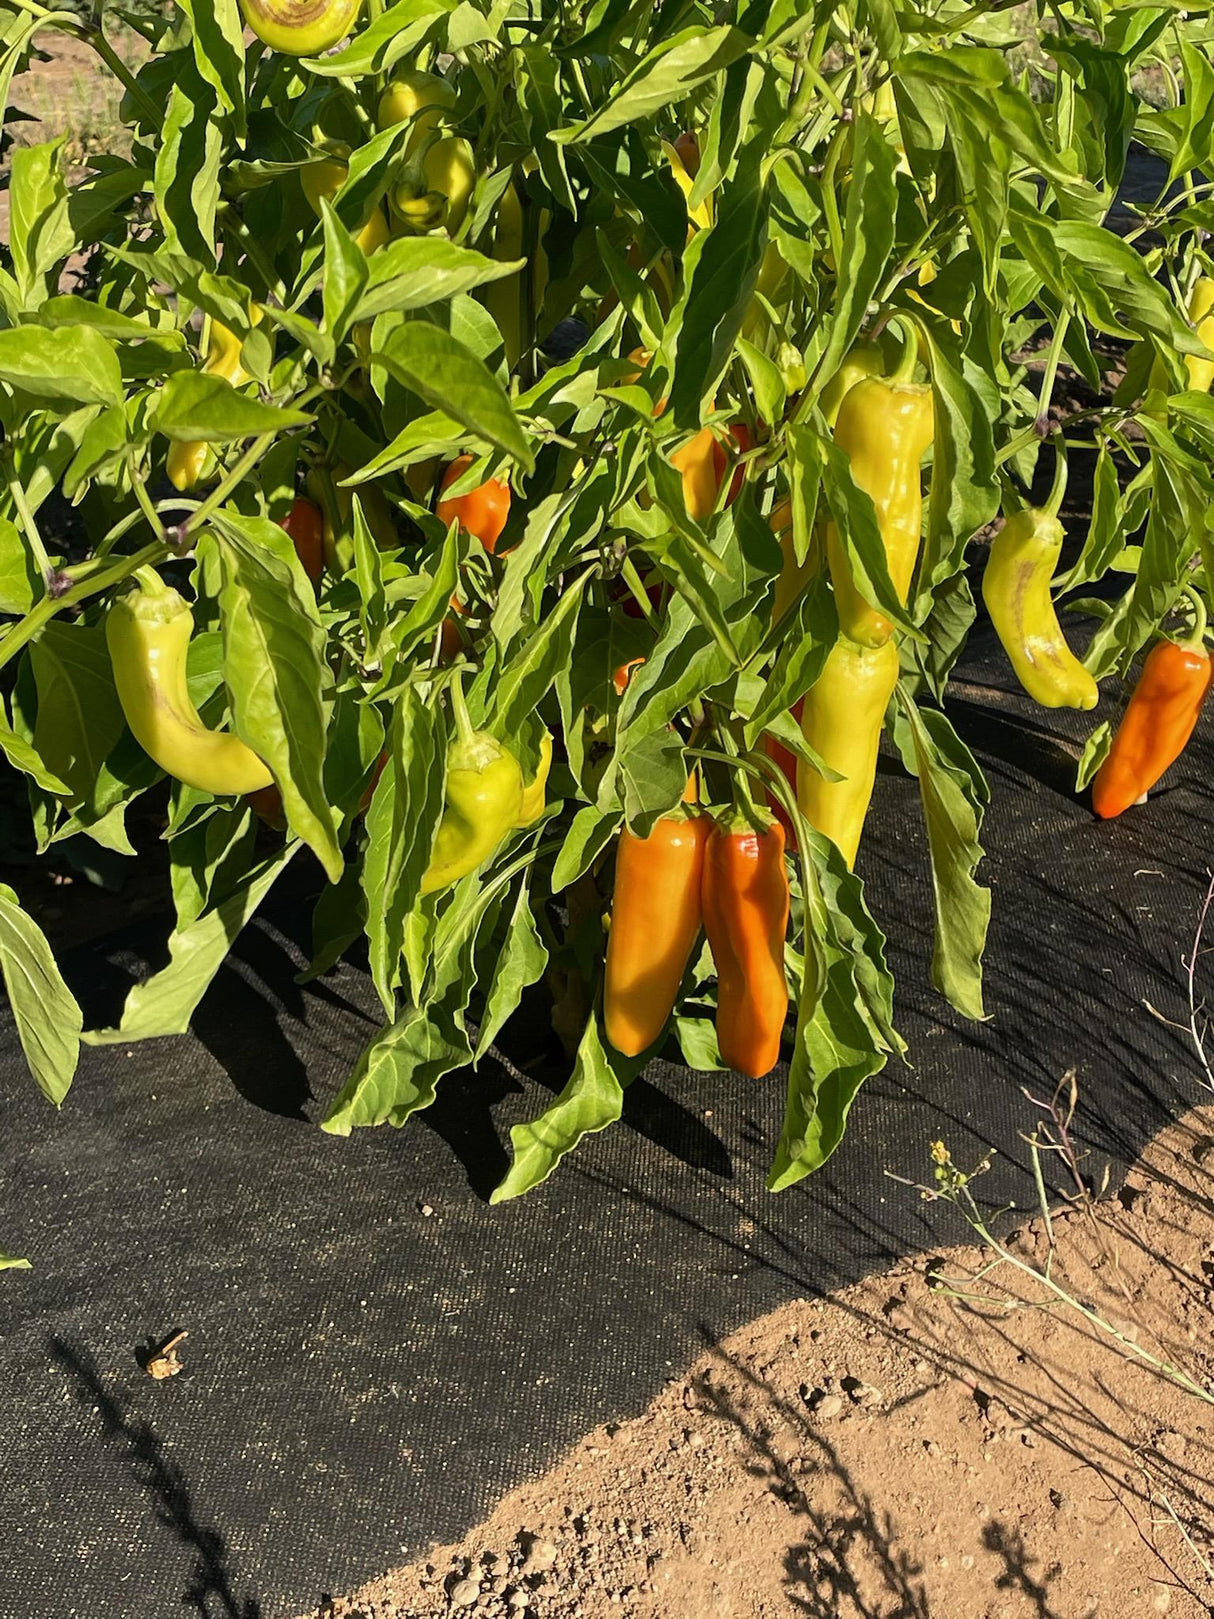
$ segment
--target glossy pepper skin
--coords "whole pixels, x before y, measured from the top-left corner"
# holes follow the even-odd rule
[[[190,699],[186,680],[187,654],[194,618],[186,601],[148,566],[136,570],[136,588],[116,599],[105,618],[106,638],[119,699],[128,727],[144,751],[169,775],[191,787],[219,796],[253,793],[272,784],[272,774],[260,758],[235,735],[207,729]]]
[[[853,346],[834,375],[823,390],[818,404],[829,427],[835,427],[844,400],[853,387],[867,378],[884,376],[886,372],[886,359],[880,345],[870,342],[859,342]]]
[[[798,760],[797,802],[808,823],[837,844],[850,870],[854,863],[874,785],[883,718],[899,676],[898,646],[891,640],[876,648],[865,648],[840,637],[828,656],[821,676],[804,698],[801,720],[802,735],[828,765],[844,779],[828,783],[809,763]]]
[[[719,484],[715,455],[716,440],[711,428],[701,428],[684,446],[669,457],[671,463],[681,475],[684,503],[689,516],[699,522],[704,521],[715,509]]]
[[[1163,640],[1150,651],[1108,753],[1092,784],[1092,805],[1098,818],[1115,818],[1146,794],[1182,754],[1194,729],[1211,682],[1211,660],[1204,646]]]
[[[906,602],[920,547],[922,516],[920,462],[933,437],[934,417],[931,388],[872,376],[858,381],[845,395],[839,409],[833,438],[849,459],[853,480],[873,501],[884,546],[889,573],[900,602]],[[894,626],[864,599],[856,588],[834,523],[827,525],[827,556],[836,598],[841,633],[860,646],[879,647],[888,641]]]
[[[545,731],[540,744],[540,758],[536,773],[530,782],[524,784],[521,805],[516,826],[523,828],[533,825],[542,815],[546,807],[546,791],[553,755],[553,739],[550,732]]]
[[[324,567],[323,518],[320,508],[310,500],[299,496],[280,525],[293,541],[297,556],[309,578],[314,584],[319,581]]]
[[[362,11],[362,0],[241,0],[241,7],[247,24],[256,36],[279,53],[294,56],[314,56],[328,50],[349,34]]]
[[[491,478],[468,493],[448,498],[440,498],[437,507],[437,517],[446,525],[456,520],[461,527],[479,540],[489,554],[493,555],[508,518],[511,502],[511,492],[508,484],[495,478]],[[442,487],[444,491],[460,477],[472,463],[472,455],[462,455],[450,464],[442,480]]]
[[[446,888],[481,865],[519,822],[523,801],[524,787],[518,761],[497,740],[486,732],[471,731],[452,742],[447,753],[443,813],[434,840],[430,863],[421,881],[422,894]]]
[[[1202,277],[1196,283],[1190,296],[1187,313],[1198,337],[1208,348],[1214,348],[1214,279]],[[1214,381],[1214,362],[1195,355],[1186,355],[1184,361],[1189,389],[1208,393]],[[1163,368],[1157,357],[1152,365],[1148,386],[1168,391],[1169,385]]]
[[[452,84],[438,75],[414,70],[394,75],[381,96],[377,107],[377,123],[382,130],[411,120],[411,130],[405,149],[407,156],[424,135],[439,132],[444,126],[447,116],[455,107],[456,93]]]
[[[484,306],[492,316],[501,334],[508,368],[513,371],[521,356],[523,332],[523,271],[486,285],[481,294]],[[516,186],[511,181],[499,201],[491,251],[492,257],[500,262],[514,261],[523,257],[524,223],[522,204]]]
[[[1050,594],[1050,583],[1061,552],[1064,535],[1062,523],[1045,509],[1027,508],[1011,515],[990,545],[982,582],[983,598],[996,631],[1022,686],[1038,703],[1047,708],[1069,707],[1090,711],[1099,700],[1098,684],[1066,644]]]
[[[604,1007],[606,1035],[612,1046],[626,1056],[638,1056],[660,1037],[670,1017],[703,918],[701,893],[705,848],[711,825],[704,817],[669,817],[658,820],[648,837],[638,838],[625,828],[618,841],[611,924],[606,957]]]
[[[348,165],[341,159],[323,159],[307,165],[299,171],[302,188],[313,210],[320,216],[322,200],[331,200],[345,183],[348,173]],[[377,203],[364,226],[354,233],[354,239],[365,255],[369,255],[390,240],[391,232],[382,208]]]
[[[203,374],[221,377],[237,388],[250,379],[242,364],[242,342],[232,331],[215,319],[208,322],[206,359],[201,369]],[[172,441],[166,459],[166,473],[174,487],[183,493],[193,489],[202,478],[211,450],[206,441]],[[261,306],[255,304],[250,307],[251,324],[255,326],[260,323],[263,313]]]
[[[443,227],[451,236],[457,233],[464,220],[476,177],[472,146],[464,137],[447,135],[431,142],[421,160],[425,184],[423,190],[410,182],[404,182],[395,189],[392,196],[393,212],[410,232],[423,233]]]
[[[779,1060],[781,1036],[788,1011],[788,994],[784,966],[784,945],[790,907],[790,893],[784,858],[785,834],[778,821],[757,829],[741,822],[714,826],[705,846],[702,891],[704,925],[718,977],[717,1032],[721,1055],[731,1068],[753,1079],[767,1074]]]

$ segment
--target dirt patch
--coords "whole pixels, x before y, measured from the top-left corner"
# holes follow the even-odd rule
[[[1136,1361],[1130,1351],[1069,1308],[1043,1308],[1044,1288],[1005,1266],[976,1285],[1004,1307],[949,1298],[940,1279],[974,1275],[991,1254],[971,1247],[911,1263],[826,1300],[794,1302],[711,1349],[635,1420],[595,1431],[548,1476],[515,1492],[469,1537],[317,1611],[325,1619],[422,1619],[456,1613],[488,1619],[779,1619],[800,1613],[818,1619],[1188,1619],[1214,1612],[1212,1467],[1214,1407]],[[1041,1220],[1023,1225],[1012,1251],[1050,1273],[1127,1338],[1210,1385],[1214,1226],[1214,1108],[1161,1136],[1117,1200],[1054,1217],[1054,1249]]]

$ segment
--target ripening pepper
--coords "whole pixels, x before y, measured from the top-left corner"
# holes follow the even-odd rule
[[[658,1040],[670,1017],[702,919],[701,893],[705,846],[711,825],[703,816],[667,816],[656,822],[648,837],[640,838],[624,828],[617,849],[613,904],[605,967],[604,1014],[607,1039],[624,1056],[637,1056]]]
[[[361,12],[363,0],[297,0],[241,0],[241,7],[247,24],[256,36],[279,53],[298,57],[319,55],[327,51],[350,33]]]
[[[1189,299],[1187,314],[1198,338],[1209,348],[1214,349],[1214,279],[1202,277],[1195,284]],[[1214,382],[1214,362],[1191,354],[1184,359],[1188,385],[1189,390],[1208,392]],[[1163,367],[1157,356],[1151,367],[1149,386],[1167,392],[1169,384]]]
[[[497,478],[491,478],[467,493],[447,498],[440,497],[436,509],[439,520],[448,526],[453,520],[481,542],[487,552],[492,555],[508,519],[511,502],[510,486]],[[450,464],[442,480],[442,490],[446,489],[463,475],[474,459],[471,455],[465,454],[458,457]]]
[[[357,493],[361,511],[378,549],[382,551],[395,550],[400,543],[389,502],[382,489],[370,483],[359,486],[357,490],[343,486],[342,480],[350,476],[353,469],[340,461],[329,470],[317,466],[310,469],[305,480],[305,488],[322,511],[322,540],[324,563],[334,577],[342,577],[352,565],[354,556],[353,519],[354,498]]]
[[[483,305],[492,316],[501,335],[508,368],[512,371],[517,366],[522,350],[524,283],[520,272],[485,285],[481,293]],[[491,255],[498,262],[514,261],[523,257],[524,223],[522,204],[517,190],[511,181],[498,203]]]
[[[784,964],[784,947],[790,907],[789,884],[784,860],[785,834],[778,821],[755,826],[741,819],[713,826],[704,851],[702,902],[704,925],[718,977],[716,1026],[721,1056],[731,1068],[753,1079],[767,1074],[779,1060],[780,1042],[789,1004]]]
[[[206,341],[207,357],[201,369],[203,374],[221,377],[234,387],[239,387],[251,379],[242,364],[243,343],[231,330],[215,319],[208,319]],[[172,441],[166,457],[166,473],[174,487],[183,493],[193,489],[201,479],[212,451],[206,441]],[[250,309],[250,323],[254,327],[260,323],[264,312],[259,304],[251,304]]]
[[[693,133],[685,132],[674,142],[662,141],[662,149],[673,176],[685,199],[689,197],[700,166],[698,143]],[[712,199],[709,195],[688,212],[688,242],[692,239],[697,230],[711,227],[714,215]]]
[[[934,414],[931,388],[909,381],[915,358],[914,332],[911,328],[900,365],[889,379],[871,375],[855,383],[842,399],[834,432],[835,441],[848,457],[854,482],[872,498],[885,551],[889,574],[899,600],[906,603],[920,547],[922,518],[921,459],[933,440]],[[827,557],[834,589],[841,633],[860,646],[877,647],[888,641],[893,627],[889,620],[862,597],[856,587],[835,524],[827,525]]]
[[[719,482],[715,460],[716,440],[711,428],[701,428],[685,445],[669,457],[670,462],[681,475],[684,503],[689,516],[700,523],[715,511]]]
[[[272,774],[260,758],[237,736],[207,729],[190,698],[186,679],[188,647],[193,628],[193,615],[186,601],[149,566],[135,570],[135,588],[116,599],[105,617],[106,638],[119,700],[126,722],[139,745],[166,773],[189,786],[219,796],[253,793],[272,784]]]
[[[836,426],[841,406],[850,390],[866,378],[884,376],[886,372],[886,359],[880,344],[863,341],[853,345],[836,372],[824,388],[819,400],[819,406],[827,423],[832,429]]]
[[[1069,648],[1061,629],[1049,588],[1061,551],[1065,531],[1055,512],[1061,499],[1064,461],[1060,459],[1055,490],[1045,508],[1026,508],[1010,515],[990,546],[982,582],[982,595],[995,629],[1022,686],[1042,707],[1069,707],[1090,711],[1100,699],[1096,681]]]
[[[521,805],[516,826],[523,828],[533,825],[543,814],[546,806],[546,791],[553,755],[553,739],[550,732],[545,731],[540,743],[540,757],[536,773],[530,782],[524,784]]]
[[[393,211],[410,231],[423,234],[443,227],[450,235],[456,234],[464,220],[476,177],[472,146],[464,137],[448,135],[433,141],[427,148],[421,161],[424,178],[424,189],[409,181],[403,182],[392,192]]]
[[[324,566],[323,517],[320,509],[313,501],[300,497],[295,500],[286,517],[282,519],[281,526],[292,540],[299,560],[310,580],[315,583],[320,579]]]
[[[439,75],[414,70],[395,75],[386,87],[378,103],[377,120],[380,131],[410,120],[412,128],[404,150],[407,157],[424,135],[438,132],[445,126],[447,117],[455,106],[456,94],[454,86]]]
[[[458,734],[447,750],[443,812],[433,843],[430,862],[420,884],[423,895],[447,887],[480,866],[519,823],[525,790],[517,759],[490,733],[473,730],[458,682],[452,688]]]
[[[1204,615],[1200,615],[1195,633],[1184,641],[1162,640],[1150,651],[1108,753],[1092,784],[1092,805],[1098,818],[1115,818],[1147,794],[1182,753],[1194,729],[1211,682],[1211,660],[1203,643]]]
[[[320,159],[299,170],[302,188],[315,213],[320,217],[322,200],[332,200],[344,184],[348,174],[348,166],[342,159]],[[377,203],[367,220],[354,234],[354,240],[366,256],[390,240],[391,234],[383,209]]]
[[[806,761],[797,761],[797,802],[808,823],[837,844],[849,868],[853,866],[874,785],[883,719],[900,673],[897,646],[892,639],[876,648],[860,647],[841,636],[828,656],[819,679],[804,698],[801,720],[802,735],[823,761],[844,779],[830,783]]]

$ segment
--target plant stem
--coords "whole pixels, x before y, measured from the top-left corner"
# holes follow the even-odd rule
[[[147,491],[145,482],[135,463],[134,451],[128,451],[126,459],[129,479],[136,499],[153,532],[160,540],[164,541],[164,526],[155,507],[152,503]]]
[[[27,541],[38,565],[46,588],[50,588],[54,571],[20,481],[14,473],[9,480],[9,490],[20,517]]]
[[[125,556],[109,564],[85,563],[74,569],[63,569],[61,577],[74,580],[73,584],[59,596],[46,595],[0,639],[0,668],[4,667],[27,644],[63,609],[73,606],[123,580],[141,566],[151,566],[169,559],[173,553],[166,543],[153,543],[132,556]]]

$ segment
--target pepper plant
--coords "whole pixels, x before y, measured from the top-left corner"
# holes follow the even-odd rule
[[[1055,585],[1052,509],[1019,524],[986,594],[1018,669],[1034,636],[1052,645],[1069,686],[1034,677],[1046,700],[1090,706],[1091,682],[1064,657],[1057,597],[1098,620],[1082,657],[1102,701],[1076,790],[1102,763],[1125,675],[1158,635],[1201,639],[1214,493],[1207,233],[1212,227],[1211,21],[1161,5],[880,0],[657,6],[629,0],[320,0],[311,10],[260,0],[187,0],[138,25],[150,55],[132,74],[107,42],[108,21],[2,0],[4,92],[57,29],[84,38],[121,82],[130,149],[68,180],[61,141],[12,148],[8,252],[0,277],[1,747],[25,781],[39,850],[78,836],[138,859],[126,817],[144,795],[162,813],[175,915],[165,965],[131,989],[115,1027],[89,1030],[19,894],[0,888],[0,960],[32,1074],[55,1105],[66,1097],[81,1046],[183,1033],[236,937],[293,863],[314,872],[313,978],[363,940],[383,1019],[321,1123],[330,1132],[409,1120],[451,1070],[482,1060],[533,985],[546,982],[571,1065],[566,1089],[514,1137],[502,1199],[542,1182],[566,1151],[619,1116],[624,1087],[666,1039],[692,1068],[771,1067],[787,1002],[787,1100],[770,1186],[788,1188],[833,1152],[862,1082],[901,1052],[881,924],[865,905],[863,827],[881,733],[920,785],[936,917],[932,978],[960,1014],[979,1019],[990,896],[977,875],[987,782],[948,718],[947,685],[976,614],[970,571],[994,518],[1020,510],[1063,458],[1095,466],[1091,524]],[[613,897],[622,921],[603,986],[619,837],[659,919],[647,933],[636,889]],[[1160,170],[1153,200],[1119,211],[1116,198],[1134,142]],[[686,821],[698,827],[677,871],[656,856]],[[761,872],[758,921],[738,898],[747,871]],[[85,255],[87,296],[64,266]],[[663,962],[628,961],[648,938]]]

